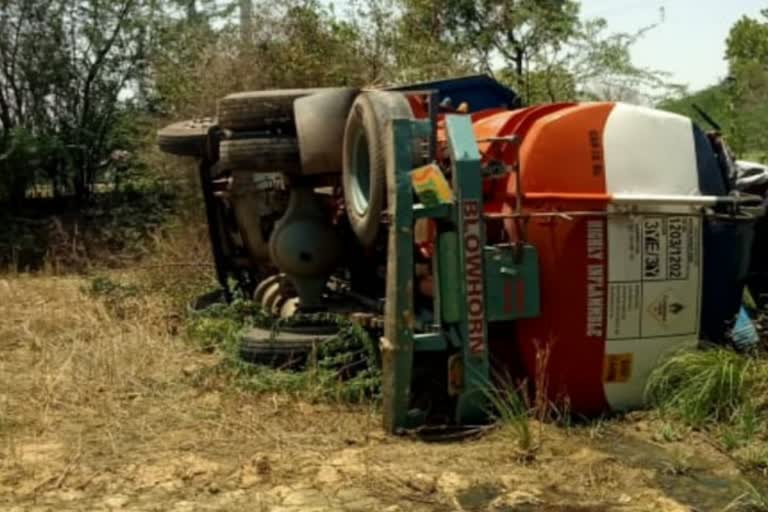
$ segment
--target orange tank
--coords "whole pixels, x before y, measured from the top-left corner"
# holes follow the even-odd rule
[[[695,204],[705,199],[699,185],[708,169],[694,136],[696,128],[688,118],[645,108],[613,103],[563,103],[509,111],[483,111],[472,115],[474,129],[484,165],[503,166],[508,172],[500,178],[487,179],[484,184],[485,212],[503,217],[496,228],[489,222],[488,243],[524,240],[537,248],[540,260],[541,316],[514,322],[514,332],[491,328],[491,355],[532,382],[538,382],[550,399],[577,413],[592,414],[641,406],[648,375],[665,353],[696,344],[699,336],[702,254],[702,218]],[[445,143],[441,123],[437,140]]]

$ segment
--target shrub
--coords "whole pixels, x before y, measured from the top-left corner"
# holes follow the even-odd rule
[[[659,407],[663,413],[669,414],[694,427],[701,427],[710,422],[731,422],[736,420],[737,414],[750,408],[759,395],[765,370],[759,363],[752,359],[728,350],[714,349],[713,350],[682,352],[671,357],[654,371],[649,380],[647,395],[649,402]]]

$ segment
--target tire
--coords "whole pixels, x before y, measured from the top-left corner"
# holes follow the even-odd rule
[[[241,337],[239,354],[242,359],[251,363],[277,365],[294,365],[303,364],[315,346],[335,337],[338,329],[336,326],[294,326],[282,328],[279,332],[273,332],[268,329],[254,328],[244,333]]]
[[[206,155],[207,136],[210,128],[216,124],[214,119],[207,118],[202,118],[173,123],[158,131],[157,136],[157,142],[161,151],[178,156],[188,156],[201,158]]]
[[[352,228],[363,247],[371,247],[375,242],[379,232],[382,213],[386,206],[386,172],[388,155],[386,149],[386,139],[389,120],[397,118],[412,118],[412,113],[407,99],[399,92],[370,91],[359,95],[353,103],[344,131],[342,183],[347,214]]]
[[[231,138],[220,142],[220,162],[224,167],[234,169],[251,169],[258,172],[280,172],[288,174],[295,174],[300,173],[300,160],[297,140],[293,138],[275,138],[259,137],[249,138],[245,136],[241,138]]]
[[[251,130],[269,128],[275,125],[291,123],[293,119],[293,101],[318,91],[318,89],[284,89],[237,93],[229,95],[218,101],[218,114],[220,126],[224,129],[235,130]]]

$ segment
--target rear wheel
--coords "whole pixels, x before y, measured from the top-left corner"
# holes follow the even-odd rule
[[[253,294],[253,301],[257,303],[257,304],[261,304],[264,298],[265,293],[272,285],[280,282],[284,278],[281,274],[276,274],[267,277],[260,282],[256,287]]]
[[[237,93],[228,95],[219,101],[218,106],[219,121],[222,128],[232,130],[255,130],[267,128],[280,124],[293,123],[293,103],[296,99],[314,93],[318,89],[285,89]]]
[[[359,95],[353,104],[344,132],[342,182],[347,214],[351,226],[361,244],[366,247],[373,245],[378,235],[381,217],[386,205],[386,175],[387,161],[386,140],[388,123],[391,119],[412,117],[411,109],[406,98],[400,93],[377,91],[371,91]]]
[[[300,365],[304,363],[315,347],[335,337],[338,331],[338,327],[334,325],[312,325],[310,326],[287,326],[275,331],[269,329],[255,328],[249,330],[242,335],[240,347],[240,355],[242,359],[253,363],[280,366]]]
[[[252,169],[258,172],[279,172],[289,174],[295,174],[300,172],[300,162],[298,146],[296,138],[282,137],[277,138],[265,137],[248,137],[245,133],[220,141],[220,160],[222,165],[227,168],[242,169]]]

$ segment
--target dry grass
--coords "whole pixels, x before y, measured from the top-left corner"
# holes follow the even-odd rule
[[[279,475],[295,460],[294,449],[316,450],[318,446],[340,446],[379,427],[369,414],[350,408],[331,410],[328,406],[304,404],[276,394],[249,395],[227,385],[227,379],[206,379],[202,388],[196,374],[218,363],[216,356],[198,353],[190,344],[170,334],[178,320],[168,313],[166,298],[149,294],[128,298],[119,315],[103,301],[86,293],[88,281],[80,278],[9,276],[0,279],[0,464],[0,496],[14,496],[15,503],[74,489],[79,493],[86,488],[103,495],[119,480],[118,488],[150,485],[142,478],[172,483],[181,493],[200,489],[182,485],[187,471],[227,470],[233,487],[238,485],[237,468],[245,459],[271,453],[272,472]],[[309,423],[297,432],[294,418],[311,416],[321,410],[326,421]],[[155,468],[157,474],[144,475],[136,470],[137,464]]]
[[[163,309],[154,307],[150,298],[143,298],[136,306],[134,319],[116,320],[103,303],[85,296],[81,289],[84,281],[74,278],[34,278],[21,276],[0,281],[0,298],[2,321],[0,325],[0,350],[7,356],[3,358],[3,376],[16,379],[13,383],[4,382],[4,388],[23,392],[10,396],[6,406],[13,409],[15,420],[41,432],[53,428],[61,413],[86,417],[97,416],[108,423],[118,424],[123,402],[158,396],[167,390],[190,355],[184,347],[171,341]],[[12,366],[25,366],[26,372],[16,372]]]
[[[310,403],[282,392],[248,392],[210,369],[221,366],[217,355],[203,353],[176,332],[183,321],[178,307],[189,294],[211,282],[198,267],[173,264],[197,260],[194,252],[181,249],[191,243],[182,232],[157,252],[155,260],[130,271],[105,273],[105,277],[138,293],[93,295],[89,277],[0,275],[0,510],[102,510],[125,502],[134,510],[187,510],[270,510],[290,489],[313,488],[329,496],[354,488],[380,503],[368,510],[432,511],[455,510],[503,510],[521,502],[534,507],[581,504],[572,510],[688,510],[655,485],[654,470],[606,453],[587,435],[549,425],[537,425],[537,457],[522,462],[513,440],[518,433],[511,427],[474,442],[443,445],[386,437],[381,430],[379,412],[372,407],[323,402]],[[607,428],[615,439],[636,427],[617,423]],[[728,461],[720,458],[716,467],[728,468]],[[204,261],[205,251],[201,245],[198,261]]]
[[[23,446],[51,437],[68,452],[91,449],[120,455],[123,444],[131,445],[137,439],[149,439],[169,422],[195,422],[196,411],[185,408],[185,398],[204,392],[190,385],[190,375],[199,367],[216,363],[175,335],[183,322],[184,306],[193,295],[212,287],[209,247],[205,226],[189,215],[145,241],[150,258],[124,270],[96,272],[90,276],[66,276],[63,269],[50,264],[38,275],[8,274],[0,276],[0,444],[3,448],[0,465],[12,465],[24,459]],[[93,283],[101,277],[136,293],[93,294]]]
[[[191,298],[212,286],[209,244],[205,227],[192,215],[187,215],[145,241],[147,253],[153,256],[123,270],[94,272],[89,276],[67,276],[64,269],[51,265],[38,275],[8,274],[0,277],[0,390],[0,432],[0,436],[33,431],[43,435],[49,431],[71,428],[76,431],[92,422],[103,430],[99,435],[113,445],[121,434],[144,435],[147,424],[135,425],[134,412],[150,401],[175,401],[188,373],[205,357],[175,335],[183,321],[185,303]],[[99,277],[137,293],[93,294],[93,284]],[[81,418],[80,425],[62,425],[61,418]],[[170,419],[175,411],[172,406],[167,412]]]

